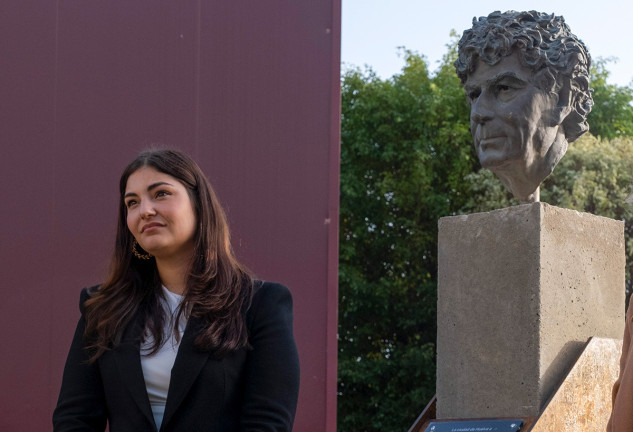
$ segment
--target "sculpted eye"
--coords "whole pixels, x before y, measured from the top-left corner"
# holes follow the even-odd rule
[[[474,90],[468,93],[468,98],[472,101],[476,100],[480,95],[481,94],[481,90],[477,89],[478,90]]]

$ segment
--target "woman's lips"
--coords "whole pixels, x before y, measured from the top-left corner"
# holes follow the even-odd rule
[[[159,223],[155,222],[151,223],[149,223],[142,226],[141,233],[145,233],[145,232],[149,231],[162,227],[163,225]]]

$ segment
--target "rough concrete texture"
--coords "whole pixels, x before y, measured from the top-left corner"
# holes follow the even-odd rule
[[[550,401],[530,432],[590,431],[604,431],[611,412],[611,390],[619,372],[619,362],[622,346],[622,340],[599,338],[592,338],[571,370]]]
[[[590,337],[621,338],[624,315],[624,228],[622,222],[552,206],[538,202],[484,213],[442,218],[439,223],[437,382],[437,418],[463,418],[537,416]]]

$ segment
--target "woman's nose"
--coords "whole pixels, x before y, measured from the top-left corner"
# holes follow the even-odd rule
[[[150,200],[142,200],[140,204],[140,213],[141,217],[146,217],[151,216],[155,214],[155,210],[153,204]]]

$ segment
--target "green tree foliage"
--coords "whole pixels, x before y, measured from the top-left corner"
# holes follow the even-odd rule
[[[341,164],[338,430],[342,432],[401,431],[408,429],[435,392],[435,363],[437,276],[437,221],[442,216],[492,210],[518,204],[490,171],[481,169],[473,149],[469,128],[469,109],[452,65],[456,52],[453,43],[437,72],[430,75],[425,58],[404,49],[405,65],[401,73],[388,80],[379,79],[371,71],[349,70],[342,76]],[[628,234],[633,233],[629,204],[623,203],[633,184],[633,127],[632,89],[608,84],[605,62],[599,60],[592,71],[595,105],[589,120],[592,132],[602,137],[585,136],[570,145],[567,154],[541,188],[541,199],[551,204],[623,220]],[[627,288],[632,288],[633,239],[627,234]]]
[[[542,187],[542,200],[560,207],[573,209],[611,218],[625,222],[626,261],[626,285],[627,297],[630,296],[633,279],[633,206],[624,201],[631,194],[633,185],[633,140],[632,136],[615,138],[610,140],[597,138],[587,135],[574,142],[551,176],[547,178]]]
[[[633,136],[633,100],[633,88],[620,86],[608,83],[609,73],[606,68],[607,63],[612,60],[599,59],[595,61],[591,71],[591,86],[594,90],[593,96],[594,102],[594,106],[588,118],[591,132],[594,136],[610,139],[621,136]]]
[[[468,109],[459,81],[454,72],[450,52],[436,74],[431,77],[425,60],[412,52],[404,51],[406,65],[401,73],[388,80],[381,80],[370,71],[349,70],[342,78],[342,156],[341,163],[339,359],[338,414],[340,431],[402,431],[410,427],[424,405],[434,395],[435,373],[437,239],[437,221],[439,217],[457,212],[470,194],[469,185],[462,179],[477,163],[472,149],[468,121]]]

